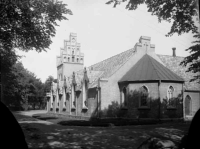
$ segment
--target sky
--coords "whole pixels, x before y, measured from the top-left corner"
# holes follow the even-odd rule
[[[164,36],[170,31],[171,24],[164,21],[159,24],[156,16],[152,16],[147,10],[146,5],[140,5],[137,10],[129,11],[125,9],[125,4],[120,5],[115,8],[111,5],[104,4],[109,0],[63,0],[63,3],[68,4],[67,8],[72,10],[73,15],[67,15],[68,20],[61,21],[56,29],[56,36],[52,38],[52,43],[47,51],[39,53],[34,51],[30,51],[26,53],[18,50],[18,55],[23,55],[23,58],[20,60],[23,64],[25,68],[34,73],[43,83],[50,75],[57,79],[56,60],[56,56],[60,56],[60,50],[64,45],[64,40],[69,40],[69,36],[71,32],[77,34],[77,42],[81,44],[81,50],[84,54],[84,66],[87,67],[127,50],[132,49],[142,35],[151,37],[151,44],[155,44],[155,50],[156,54],[168,55],[172,55],[172,47],[176,47],[176,55],[179,56],[184,57],[190,54],[184,50],[192,45],[193,38],[191,33],[184,34],[179,37],[176,33],[171,37]]]

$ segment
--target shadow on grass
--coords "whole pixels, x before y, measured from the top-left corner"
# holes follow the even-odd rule
[[[28,116],[18,115],[18,118],[22,119],[26,119],[30,122],[24,121],[20,121],[20,124],[24,132],[29,148],[45,148],[43,149],[50,148],[62,149],[65,148],[74,148],[87,149],[91,148],[104,149],[112,149],[131,148],[135,149],[145,140],[150,137],[155,137],[163,139],[167,139],[178,143],[177,136],[176,139],[171,136],[175,135],[181,137],[188,129],[189,125],[184,123],[174,123],[151,125],[140,125],[117,127],[113,127],[113,125],[105,125],[108,127],[93,127],[86,125],[87,121],[64,121],[65,123],[68,122],[68,126],[59,125],[51,123],[41,123],[33,118],[32,119]],[[75,126],[75,123],[79,123],[79,126]],[[84,127],[80,126],[81,122]],[[54,120],[53,118],[48,120]],[[59,118],[56,119],[59,120]]]

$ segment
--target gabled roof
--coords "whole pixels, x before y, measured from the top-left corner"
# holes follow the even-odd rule
[[[131,56],[135,54],[135,49],[133,49],[135,48],[131,49],[116,55],[112,57],[100,62],[93,65],[87,68],[94,71],[102,71],[103,73],[101,77],[102,78],[108,78],[124,64]]]
[[[184,80],[173,72],[164,66],[156,60],[150,56],[146,54],[128,71],[119,81],[119,82],[136,81],[146,81],[157,80],[182,82],[184,82]]]
[[[131,56],[135,54],[135,48],[131,49],[116,55],[112,57],[95,64],[87,68],[87,73],[89,80],[89,88],[92,88],[97,86],[98,84],[98,79],[101,78],[105,78],[103,79],[109,78],[113,74],[122,66],[126,63]],[[81,82],[83,78],[84,73],[84,69],[82,70],[78,70],[80,71],[75,72],[75,78],[77,83],[77,87],[81,86]],[[70,84],[70,81],[67,83]],[[71,76],[69,79],[70,80]]]
[[[194,78],[192,77],[197,74],[190,72],[186,72],[189,66],[188,64],[186,67],[182,66],[180,66],[180,63],[183,61],[184,57],[175,56],[174,58],[174,56],[164,55],[157,55],[160,59],[166,66],[169,69],[181,77],[184,78],[185,82],[185,89],[188,90],[200,90],[200,84],[196,82],[198,81],[190,82],[188,81],[192,78]]]

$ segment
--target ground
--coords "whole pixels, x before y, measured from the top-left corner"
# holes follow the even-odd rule
[[[171,123],[151,125],[143,125],[121,126],[114,126],[112,125],[108,127],[101,127],[79,126],[64,126],[56,124],[57,121],[52,119],[48,119],[48,121],[39,120],[32,117],[33,114],[40,113],[45,113],[45,111],[30,111],[26,112],[12,112],[15,116],[20,124],[24,132],[29,148],[48,148],[65,149],[63,148],[72,149],[74,148],[79,149],[89,149],[93,148],[98,149],[121,149],[126,148],[135,149],[145,140],[150,137],[157,137],[159,138],[173,141],[177,146],[181,138],[188,130],[189,124],[187,123]]]

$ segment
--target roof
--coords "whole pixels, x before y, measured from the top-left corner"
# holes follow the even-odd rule
[[[184,82],[184,80],[176,74],[167,68],[159,62],[150,56],[146,54],[128,71],[119,81],[119,82],[136,81],[149,81],[154,80],[171,81]]]
[[[102,71],[103,73],[101,77],[102,78],[108,78],[121,67],[131,56],[135,54],[135,49],[133,49],[135,48],[131,49],[116,55],[112,57],[100,62],[93,65],[89,67],[90,70],[97,71]]]
[[[131,49],[116,55],[112,57],[95,64],[87,68],[87,75],[89,79],[89,88],[92,88],[97,86],[98,84],[98,79],[101,78],[107,79],[108,78],[114,74],[119,68],[124,65],[129,58],[134,54],[135,54],[135,48]],[[84,74],[84,69],[82,70],[78,70],[80,71],[75,72],[75,77],[77,85],[77,89],[81,87],[81,82],[83,78]],[[71,81],[68,81],[68,85],[70,82]],[[71,80],[71,78],[68,79]]]
[[[195,75],[197,74],[190,72],[186,72],[189,66],[189,63],[186,67],[184,66],[180,66],[181,61],[183,61],[184,57],[175,56],[175,57],[167,55],[157,55],[160,59],[166,66],[169,69],[180,76],[180,77],[184,78],[185,82],[185,89],[188,90],[200,90],[200,84],[197,83],[197,81],[191,82],[188,81],[192,78],[193,78],[194,74]]]

